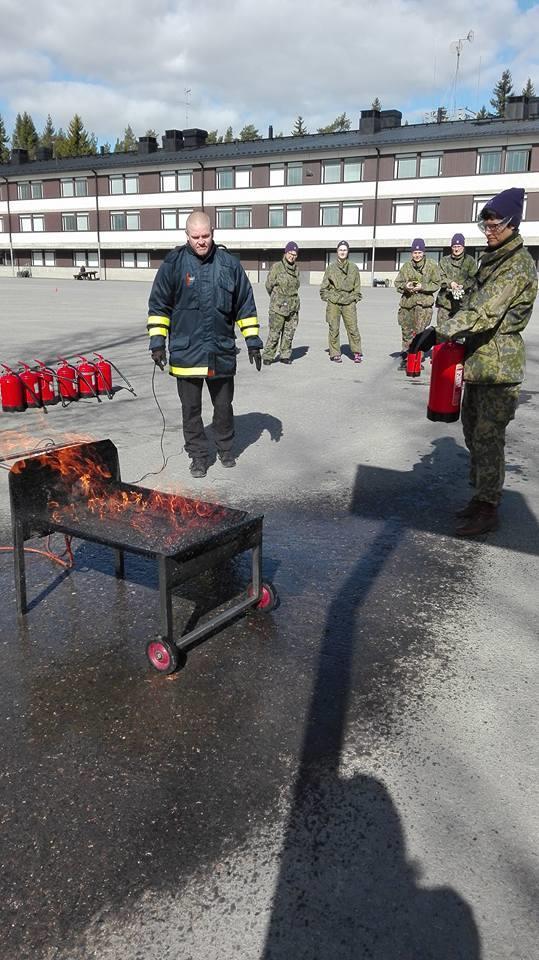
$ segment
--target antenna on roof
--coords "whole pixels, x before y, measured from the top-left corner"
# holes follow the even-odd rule
[[[188,128],[189,124],[189,110],[190,102],[191,88],[184,88],[184,94],[185,98],[184,103],[186,110],[185,116],[185,120],[186,128]]]
[[[450,44],[450,49],[455,49],[456,55],[456,66],[453,87],[453,113],[456,113],[456,103],[458,79],[461,53],[466,42],[472,42],[474,38],[474,32],[470,30],[465,38],[461,38],[455,41]]]

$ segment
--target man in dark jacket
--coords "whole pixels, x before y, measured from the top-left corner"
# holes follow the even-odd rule
[[[252,287],[239,261],[213,243],[213,232],[208,216],[202,211],[194,211],[188,218],[186,226],[187,243],[168,254],[157,273],[150,294],[147,326],[150,339],[150,349],[154,362],[163,369],[166,361],[166,339],[169,345],[169,373],[177,379],[177,388],[181,403],[185,449],[191,459],[190,473],[195,477],[204,477],[207,471],[209,451],[201,414],[203,383],[207,384],[213,406],[213,427],[219,459],[224,467],[236,466],[232,450],[234,435],[233,400],[236,365],[235,322],[245,338],[250,361],[260,370],[262,345]]]

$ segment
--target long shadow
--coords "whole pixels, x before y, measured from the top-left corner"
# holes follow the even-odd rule
[[[283,426],[281,420],[269,414],[260,412],[252,412],[235,416],[235,431],[234,452],[238,457],[250,446],[256,443],[265,431],[268,432],[272,441],[279,442],[283,434]]]
[[[316,960],[324,958],[356,960],[480,960],[479,936],[470,906],[449,887],[421,888],[415,868],[407,859],[400,816],[384,783],[360,773],[346,779],[339,772],[352,688],[358,660],[368,681],[383,678],[381,690],[393,688],[384,671],[391,673],[394,651],[389,641],[380,644],[375,671],[365,669],[369,654],[365,639],[358,648],[362,610],[372,589],[409,528],[433,530],[432,526],[418,524],[417,500],[411,501],[412,489],[432,486],[432,467],[456,456],[455,445],[438,442],[433,455],[418,464],[404,485],[402,473],[359,467],[349,512],[381,521],[381,529],[337,590],[328,611],[287,826],[283,840],[281,863],[262,960]]]

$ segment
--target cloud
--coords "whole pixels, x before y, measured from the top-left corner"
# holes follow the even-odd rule
[[[311,132],[345,110],[356,126],[360,114],[378,95],[384,108],[400,109],[411,118],[456,98],[459,104],[478,107],[489,99],[493,86],[505,67],[512,69],[517,93],[530,75],[538,86],[536,40],[539,30],[539,2],[523,12],[515,0],[456,0],[446,7],[412,0],[380,0],[372,6],[352,0],[285,0],[259,5],[253,0],[208,0],[195,6],[190,0],[100,0],[76,9],[65,0],[48,0],[46,17],[41,2],[26,0],[22,8],[12,0],[0,0],[0,79],[3,100],[0,109],[9,128],[16,113],[28,110],[40,130],[49,112],[56,126],[66,127],[76,111],[101,141],[121,136],[128,122],[138,136],[151,126],[159,133],[168,128],[192,126],[223,130],[231,124],[237,132],[248,121],[265,133],[270,122],[276,131],[289,132],[296,116],[302,114]],[[474,31],[474,42],[463,41],[455,88],[456,42]]]

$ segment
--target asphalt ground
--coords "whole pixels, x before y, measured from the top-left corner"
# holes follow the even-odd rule
[[[152,561],[128,555],[125,581],[115,580],[110,549],[74,540],[75,565],[68,575],[39,554],[26,558],[30,611],[21,627],[16,618],[12,555],[0,552],[1,743],[0,957],[4,960],[226,960],[234,958],[421,960],[532,960],[539,938],[537,911],[537,672],[539,308],[527,329],[528,371],[516,420],[508,429],[506,486],[499,530],[474,542],[455,539],[453,511],[470,498],[461,424],[432,424],[425,417],[430,365],[416,381],[397,371],[399,342],[394,289],[367,289],[359,309],[365,363],[329,363],[323,309],[316,288],[304,287],[293,363],[255,370],[241,347],[235,397],[237,467],[228,471],[215,462],[203,480],[191,479],[179,432],[180,415],[174,382],[150,362],[144,326],[149,285],[139,282],[82,284],[33,279],[0,280],[2,315],[1,361],[45,360],[99,351],[112,359],[137,391],[49,410],[0,415],[0,457],[79,436],[111,440],[118,447],[123,480],[156,487],[264,514],[264,575],[279,592],[280,604],[272,613],[250,612],[190,651],[184,668],[169,680],[151,673],[143,650],[158,628],[157,572]],[[243,557],[203,577],[174,599],[177,624],[244,587],[250,573]],[[6,469],[0,470],[0,545],[12,542]],[[162,445],[169,462],[162,471],[161,420],[151,381],[167,422]],[[268,296],[254,288],[264,331]]]

